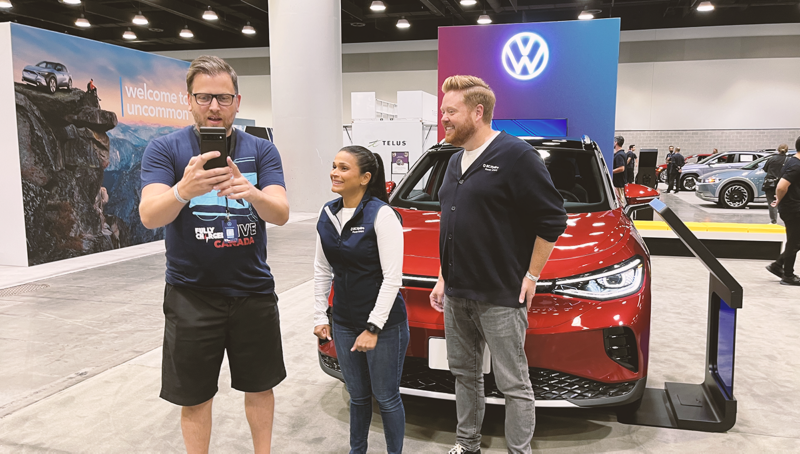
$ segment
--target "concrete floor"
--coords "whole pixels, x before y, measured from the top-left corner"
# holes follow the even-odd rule
[[[137,258],[119,262],[119,257],[93,256],[90,269],[76,272],[73,260],[28,270],[41,288],[14,295],[6,290],[0,302],[0,453],[159,453],[184,452],[179,425],[179,408],[159,399],[164,256],[157,246],[147,253],[129,248]],[[533,448],[561,453],[628,452],[664,452],[763,453],[800,451],[800,408],[795,404],[800,393],[800,335],[795,325],[800,318],[800,294],[796,288],[783,286],[763,268],[768,262],[727,260],[722,262],[744,287],[744,308],[738,318],[735,394],[739,407],[737,425],[725,435],[623,425],[611,410],[539,410]],[[276,276],[288,377],[275,391],[277,400],[273,449],[275,453],[348,452],[348,398],[343,384],[325,375],[318,366],[312,327],[312,273],[314,222],[309,216],[293,216],[295,222],[269,230],[269,261]],[[659,388],[667,381],[698,383],[703,380],[708,279],[706,270],[693,258],[653,257],[653,310],[649,386]],[[406,453],[444,453],[453,445],[456,414],[453,403],[406,397]],[[252,452],[241,393],[231,390],[228,370],[224,367],[215,403],[212,453]],[[502,407],[489,407],[484,428],[484,453],[505,453]],[[370,440],[370,452],[385,452],[380,415],[375,409]],[[0,288],[25,281],[25,273],[0,269]]]

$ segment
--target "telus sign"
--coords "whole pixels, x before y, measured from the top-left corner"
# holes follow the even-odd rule
[[[587,135],[597,142],[608,162],[613,156],[613,142],[616,104],[620,19],[601,19],[590,21],[579,21],[451,27],[439,28],[438,70],[439,88],[447,77],[458,74],[478,76],[488,83],[498,97],[493,116],[495,120],[565,119],[569,126],[568,137]],[[440,125],[438,138],[443,139],[444,132]],[[443,95],[439,92],[439,103]]]

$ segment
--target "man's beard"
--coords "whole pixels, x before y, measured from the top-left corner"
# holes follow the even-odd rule
[[[461,147],[473,136],[477,129],[474,124],[466,124],[459,127],[455,127],[453,131],[453,136],[449,143],[454,146]]]

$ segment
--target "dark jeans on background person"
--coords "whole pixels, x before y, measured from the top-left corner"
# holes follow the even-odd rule
[[[379,335],[375,349],[367,352],[350,351],[357,337],[363,333],[365,329],[354,329],[336,324],[332,329],[338,359],[350,398],[350,438],[351,454],[363,454],[367,452],[368,437],[372,414],[372,400],[373,394],[380,407],[388,454],[402,454],[405,425],[405,412],[399,389],[404,360],[409,341],[409,329],[407,319],[401,323],[384,329]]]
[[[524,346],[526,330],[528,326],[527,311],[524,305],[518,308],[504,307],[481,301],[445,296],[444,309],[447,356],[450,370],[456,379],[456,398],[457,422],[456,441],[469,451],[476,451],[480,448],[481,438],[480,432],[485,412],[484,379],[482,370],[484,347],[488,344],[492,357],[492,369],[498,389],[505,395],[505,434],[508,453],[531,454],[531,442],[535,427],[535,403]]]
[[[632,167],[626,167],[626,183],[631,184],[631,183],[635,183],[634,168]]]
[[[794,266],[798,251],[800,251],[800,215],[796,214],[794,217],[788,218],[781,216],[785,224],[787,238],[785,248],[783,252],[776,262],[779,266],[783,267],[784,273],[784,278],[789,278],[794,275]]]
[[[669,192],[673,190],[673,186],[675,192],[680,192],[680,172],[676,171],[668,172],[668,187],[666,192]]]
[[[776,198],[775,193],[775,188],[770,189],[764,189],[765,194],[768,205],[769,217],[772,224],[776,224],[778,217],[778,207],[772,207],[771,204]]]

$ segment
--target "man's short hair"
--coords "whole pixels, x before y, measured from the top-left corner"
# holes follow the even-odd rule
[[[628,149],[631,150],[636,146],[633,144],[631,145],[629,145]]]
[[[622,147],[624,144],[624,137],[620,136],[615,136],[614,139],[617,146]]]
[[[795,143],[795,151],[796,149],[799,153],[800,151],[800,137],[798,137]]]
[[[481,79],[475,76],[463,75],[455,75],[447,78],[442,85],[443,94],[452,91],[462,91],[464,104],[471,110],[477,107],[479,104],[483,106],[483,122],[487,124],[491,124],[496,99],[495,95],[489,86]]]
[[[680,147],[675,147],[675,151],[679,152],[681,149]]]
[[[193,82],[195,77],[200,74],[212,77],[222,74],[228,74],[231,78],[234,88],[235,94],[238,94],[238,78],[236,73],[232,67],[221,58],[214,56],[201,56],[193,60],[187,72],[186,79],[188,93],[192,93]]]

